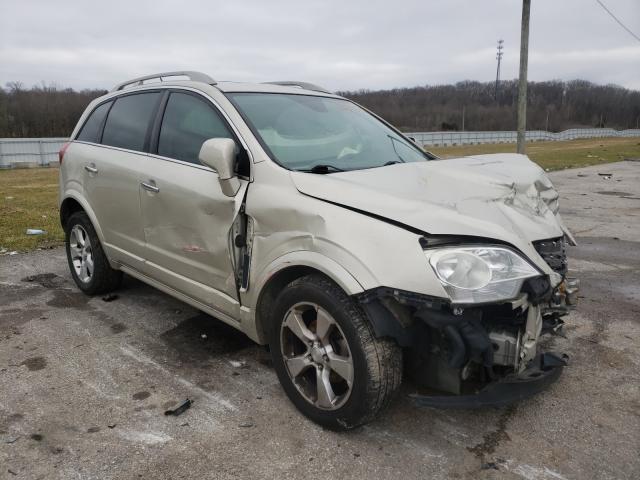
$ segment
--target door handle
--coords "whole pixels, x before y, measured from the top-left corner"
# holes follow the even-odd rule
[[[84,168],[87,172],[95,174],[98,173],[98,170],[93,163],[89,165],[85,165]]]
[[[155,193],[159,193],[160,189],[158,187],[151,183],[141,182],[141,186],[146,190]],[[149,181],[152,182],[154,181]]]

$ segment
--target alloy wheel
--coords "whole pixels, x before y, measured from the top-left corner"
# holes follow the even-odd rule
[[[335,410],[341,407],[348,399],[352,391],[354,374],[353,359],[346,337],[334,318],[316,303],[297,303],[287,311],[282,322],[280,335],[281,352],[287,372],[292,382],[306,401],[323,410]]]
[[[85,229],[81,225],[75,224],[71,230],[69,238],[69,247],[71,259],[76,275],[82,283],[90,283],[94,271],[94,263],[91,243],[88,235]]]

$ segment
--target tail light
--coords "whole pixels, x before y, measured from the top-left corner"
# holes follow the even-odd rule
[[[59,157],[59,163],[62,164],[64,156],[67,150],[71,143],[72,142],[68,142],[64,144],[58,153]]]

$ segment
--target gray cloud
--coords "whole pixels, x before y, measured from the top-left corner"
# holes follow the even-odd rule
[[[209,73],[215,78],[248,81],[291,79],[311,81],[335,90],[366,88],[374,89],[453,82],[466,79],[489,80],[495,78],[495,44],[498,37],[506,40],[502,78],[517,77],[521,2],[517,0],[382,1],[376,0],[277,1],[239,0],[222,2],[197,0],[169,1],[123,1],[99,2],[68,0],[64,2],[0,0],[0,84],[16,80],[28,86],[45,81],[75,88],[109,88],[119,81],[151,72],[192,68]],[[640,44],[624,31],[592,0],[532,0],[529,78],[535,80],[584,78],[599,83],[614,83],[640,90]],[[633,30],[640,33],[640,2],[636,0],[606,0],[609,7]]]

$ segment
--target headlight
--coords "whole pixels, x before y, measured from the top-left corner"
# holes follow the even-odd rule
[[[541,275],[530,263],[514,252],[506,248],[500,247],[485,247],[477,246],[424,250],[431,266],[454,303],[480,303],[512,299],[517,296],[525,279]]]

